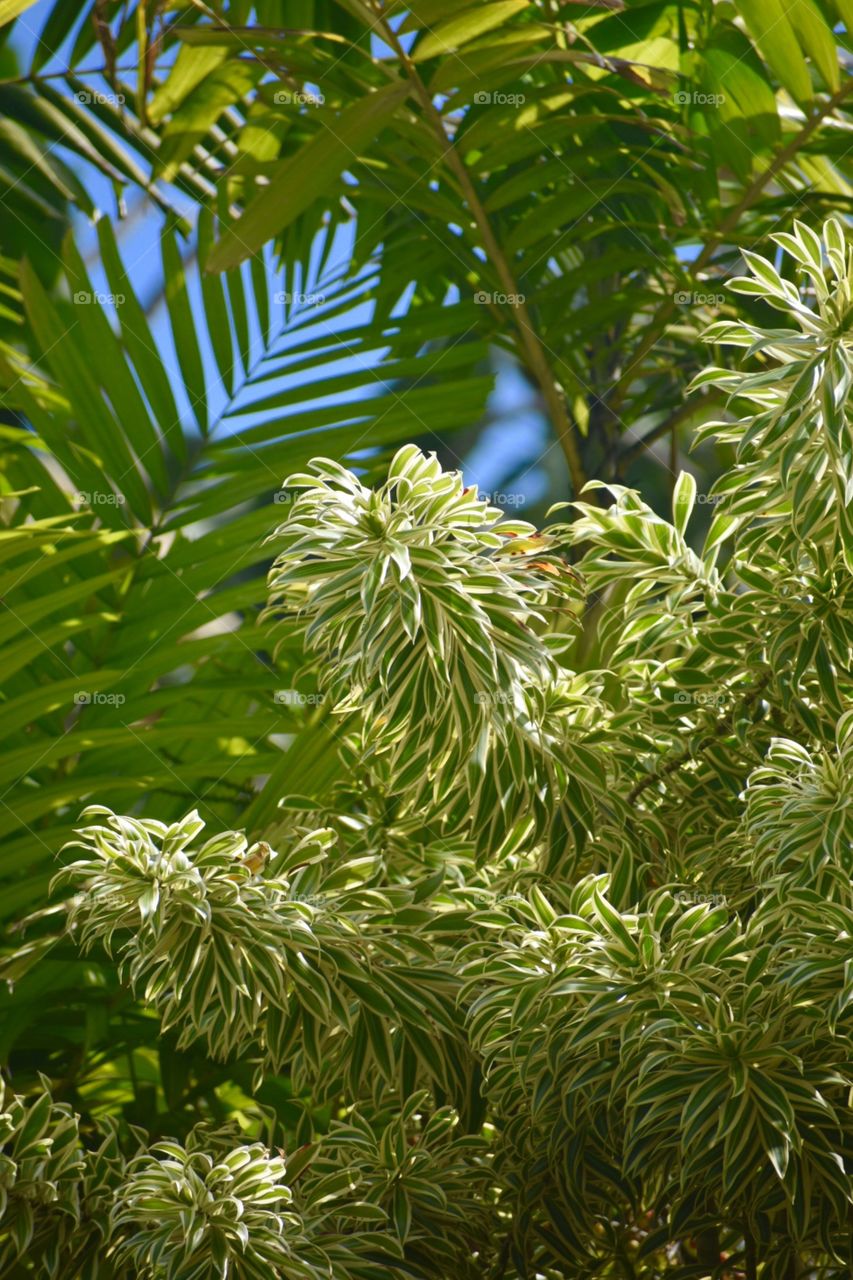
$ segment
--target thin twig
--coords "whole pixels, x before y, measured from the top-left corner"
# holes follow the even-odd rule
[[[29,73],[13,78],[0,80],[0,86],[27,84],[37,85],[41,82],[57,78],[62,79],[92,75],[106,75],[110,69],[106,66],[100,67],[79,69],[70,67],[63,70],[45,74]],[[125,74],[137,71],[134,63],[132,66],[116,68],[116,71]]]
[[[704,408],[724,401],[726,395],[720,390],[712,390],[700,399],[688,400],[671,415],[648,432],[640,439],[634,442],[619,455],[616,460],[617,471],[622,474],[626,465],[630,465],[634,460],[660,438],[667,435],[684,421],[698,413]]]

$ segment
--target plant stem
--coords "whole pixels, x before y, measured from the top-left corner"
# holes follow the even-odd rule
[[[29,73],[15,77],[0,80],[0,85],[5,86],[9,85],[30,84],[37,87],[40,83],[54,79],[66,79],[72,76],[79,78],[88,75],[104,75],[111,69],[106,66],[87,68],[75,68],[69,67],[64,70],[41,74],[35,73]],[[135,65],[115,68],[117,72],[124,74],[135,71]]]
[[[705,737],[695,749],[688,749],[662,766],[659,770],[644,775],[631,789],[627,797],[627,803],[632,806],[644,791],[678,770],[684,765],[697,759],[713,745],[717,738],[725,735],[733,726],[736,714],[743,714],[760,696],[771,680],[771,673],[765,673],[734,709],[718,721],[714,728],[713,734]]]
[[[725,398],[722,391],[713,390],[700,398],[690,398],[669,417],[647,432],[642,438],[632,443],[616,458],[617,474],[623,475],[625,466],[630,464],[656,441],[677,428],[683,421],[699,414],[703,408],[722,403]]]
[[[385,18],[381,17],[377,24],[383,39],[394,51],[411,83],[417,97],[442,146],[444,155],[459,184],[462,193],[482,238],[484,248],[495,268],[502,287],[509,296],[522,297],[510,265],[494,233],[489,219],[466,166],[445,129],[443,118],[413,63]],[[553,373],[543,347],[533,327],[525,302],[520,300],[512,308],[513,318],[520,337],[529,369],[536,379],[567,462],[574,494],[578,496],[586,481],[572,422],[569,416],[564,393]]]

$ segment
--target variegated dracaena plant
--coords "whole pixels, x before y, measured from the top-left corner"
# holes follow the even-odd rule
[[[840,224],[828,222],[821,237],[800,224],[775,239],[802,278],[748,253],[749,319],[715,325],[708,338],[744,348],[745,370],[703,374],[730,395],[725,420],[705,427],[735,448],[733,467],[707,495],[683,472],[667,519],[627,487],[597,488],[545,532],[510,519],[413,445],[399,451],[378,490],[327,459],[288,479],[268,602],[283,645],[300,650],[338,766],[307,796],[281,787],[282,810],[248,835],[203,831],[197,813],[172,823],[90,809],[61,882],[72,887],[67,929],[85,950],[113,960],[136,998],[186,1045],[252,1070],[259,1097],[273,1080],[304,1119],[279,1121],[297,1148],[280,1158],[259,1140],[200,1129],[184,1142],[81,1135],[67,1102],[11,1100],[2,1122],[0,1245],[10,1278],[37,1257],[50,1276],[222,1277],[625,1278],[632,1280],[843,1280],[853,1267],[853,859],[851,259]],[[782,311],[786,328],[763,328],[762,302]],[[706,533],[695,530],[700,497],[713,509]],[[91,1203],[110,1207],[94,1228]]]

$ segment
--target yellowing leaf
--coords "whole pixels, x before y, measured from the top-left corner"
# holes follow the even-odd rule
[[[156,125],[179,107],[187,97],[205,78],[229,57],[228,46],[196,46],[182,45],[170,74],[164,83],[156,92],[148,108],[148,119]]]
[[[34,5],[35,0],[0,0],[0,26],[10,22],[19,15]]]
[[[428,58],[453,52],[484,33],[499,27],[516,13],[528,7],[527,0],[498,0],[498,2],[464,10],[428,29],[417,45],[413,57],[415,61],[422,61]]]

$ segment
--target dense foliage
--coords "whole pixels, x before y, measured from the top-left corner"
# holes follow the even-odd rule
[[[853,610],[853,256],[844,222],[822,212],[847,205],[846,5],[483,3],[158,5],[30,6],[5,3],[0,183],[19,229],[4,243],[2,600],[4,747],[0,760],[4,940],[0,1005],[0,1272],[4,1278],[559,1280],[566,1276],[659,1280],[845,1280],[853,1268]],[[491,421],[494,374],[512,359],[553,429],[552,513],[522,520],[467,479],[462,456]],[[147,305],[128,240],[88,195],[96,167],[158,224],[163,306]]]

